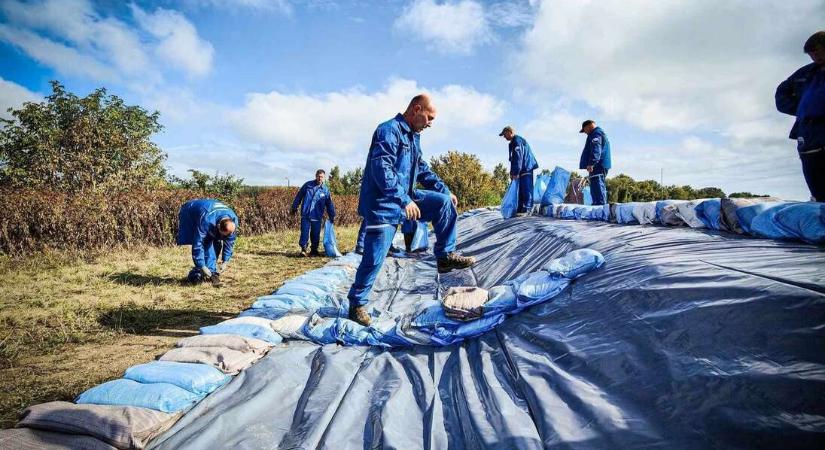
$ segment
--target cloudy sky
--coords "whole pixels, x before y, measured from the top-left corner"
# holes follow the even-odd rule
[[[624,173],[638,179],[664,179],[664,183],[722,187],[727,192],[748,191],[798,199],[808,199],[793,141],[786,138],[793,118],[776,112],[772,98],[776,85],[809,60],[801,48],[806,38],[825,24],[825,0],[675,0],[463,1],[419,0],[205,0],[175,1],[3,0],[0,4],[0,108],[15,107],[49,94],[49,80],[58,80],[82,96],[100,85],[130,102],[160,112],[165,129],[155,140],[167,152],[170,171],[184,176],[187,169],[237,174],[253,185],[295,184],[311,178],[315,168],[339,165],[347,170],[363,164],[374,127],[403,109],[411,96],[422,91],[432,94],[440,112],[433,127],[421,136],[425,155],[437,155],[452,149],[475,153],[489,169],[507,158],[506,143],[496,135],[508,123],[530,142],[542,167],[576,168],[584,137],[577,133],[582,119],[593,118],[605,129],[613,144],[613,174]]]

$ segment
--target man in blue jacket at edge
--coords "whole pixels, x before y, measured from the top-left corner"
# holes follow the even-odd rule
[[[524,216],[532,210],[533,206],[533,171],[538,168],[538,164],[532,151],[530,146],[524,138],[515,134],[515,129],[511,126],[505,126],[499,135],[505,138],[509,143],[510,176],[511,180],[519,180],[519,201],[516,216]]]
[[[825,31],[818,31],[808,38],[803,47],[804,52],[808,54],[813,62],[799,69],[777,87],[775,95],[776,107],[780,112],[796,116],[796,120],[791,130],[789,138],[797,140],[797,150],[801,161],[803,174],[813,200],[819,202],[825,202]]]
[[[608,171],[611,167],[611,158],[610,143],[605,133],[601,128],[597,126],[593,120],[584,120],[580,133],[587,133],[585,145],[581,155],[579,169],[587,169],[593,205],[603,205],[607,203],[607,188],[606,179]]]
[[[302,256],[321,256],[318,250],[321,225],[323,219],[324,209],[326,209],[329,221],[333,224],[336,212],[328,186],[324,184],[326,172],[322,169],[317,169],[314,180],[307,181],[298,191],[293,202],[291,211],[293,215],[297,213],[299,205],[301,206],[301,231],[299,241]],[[311,242],[311,251],[308,252],[308,242]]]
[[[370,318],[365,308],[374,282],[381,268],[398,226],[405,220],[424,220],[432,223],[436,237],[435,254],[439,273],[473,266],[475,258],[462,256],[455,253],[457,206],[458,200],[443,182],[429,167],[421,153],[419,133],[431,125],[436,116],[436,109],[427,95],[421,94],[412,99],[405,112],[379,125],[373,135],[361,184],[358,212],[365,222],[364,253],[356,273],[354,282],[348,294],[349,304],[349,318],[365,326],[370,325]],[[420,184],[425,190],[415,189],[416,183]]]
[[[234,211],[226,205],[218,200],[212,199],[197,199],[186,202],[181,208],[179,214],[179,228],[176,240],[177,245],[192,245],[192,258],[194,265],[187,277],[189,281],[195,283],[210,280],[215,287],[220,286],[220,272],[225,271],[233,254],[238,218]],[[217,264],[219,255],[222,263],[219,271]]]

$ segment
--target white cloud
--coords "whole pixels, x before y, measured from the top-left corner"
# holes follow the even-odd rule
[[[194,7],[203,7],[208,6],[232,10],[245,9],[251,9],[255,10],[276,12],[289,15],[294,11],[290,0],[187,0],[185,3]]]
[[[427,146],[449,141],[453,135],[465,133],[497,123],[504,112],[504,103],[494,97],[464,86],[450,85],[435,89],[422,88],[411,80],[392,80],[384,90],[370,93],[357,89],[314,95],[283,93],[278,91],[248,94],[245,106],[229,114],[230,121],[241,137],[255,143],[274,146],[287,155],[298,151],[304,159],[324,155],[331,155],[340,160],[352,155],[360,163],[369,146],[371,136],[377,124],[404,110],[411,97],[421,92],[429,92],[438,111],[433,127],[423,133]]]
[[[438,3],[433,0],[414,0],[396,20],[394,26],[397,32],[403,37],[410,36],[426,44],[430,49],[443,53],[469,54],[475,47],[493,41],[494,36],[486,17],[484,7],[477,2],[470,0],[462,0],[458,2],[450,2]]]
[[[26,88],[15,83],[4,79],[0,77],[0,118],[11,119],[11,115],[6,111],[10,108],[19,108],[25,102],[37,102],[42,101],[42,97]]]
[[[160,59],[174,66],[184,70],[188,74],[199,76],[205,75],[211,69],[214,50],[211,44],[200,38],[194,25],[182,15],[174,11],[159,8],[153,13],[147,13],[136,6],[132,5],[133,15],[143,29],[159,40],[154,50]]]
[[[203,75],[211,69],[213,49],[210,44],[200,39],[194,26],[183,16],[176,12],[160,9],[148,14],[136,6],[132,7],[133,14],[145,28],[145,34],[116,18],[101,16],[89,0],[45,0],[28,3],[15,0],[0,2],[0,8],[8,20],[8,24],[0,24],[0,39],[16,46],[41,63],[52,67],[62,74],[77,75],[99,81],[116,81],[140,79],[144,84],[159,83],[163,69],[171,65],[191,75]]]

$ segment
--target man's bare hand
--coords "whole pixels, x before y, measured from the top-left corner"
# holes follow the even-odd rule
[[[455,195],[451,193],[450,195],[451,201],[454,207],[457,207],[458,205],[458,199]]]
[[[590,165],[586,167],[586,169],[588,173],[592,173],[593,171],[593,167],[594,166]]]
[[[415,202],[411,201],[405,208],[406,218],[409,220],[418,220],[421,216],[420,210]]]

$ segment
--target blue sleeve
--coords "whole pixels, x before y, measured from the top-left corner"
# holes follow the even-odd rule
[[[209,222],[202,216],[198,223],[198,224],[192,244],[192,258],[195,267],[199,269],[206,265],[205,258],[205,251],[203,246],[203,242],[208,233]]]
[[[432,171],[427,162],[423,158],[419,153],[418,162],[418,173],[416,181],[422,185],[426,189],[436,191],[448,195],[451,193],[449,189],[439,176]]]
[[[511,159],[510,175],[517,176],[521,174],[523,169],[522,164],[524,157],[524,148],[518,142],[514,148],[512,160]]]
[[[780,112],[795,116],[797,111],[798,104],[801,96],[796,92],[795,79],[796,73],[781,83],[780,83],[776,90],[775,97],[776,108]]]
[[[327,192],[326,201],[326,209],[328,217],[333,222],[336,214],[334,203],[330,192]]]
[[[301,203],[306,191],[306,183],[301,186],[301,187],[297,193],[293,201],[292,206],[292,210],[294,210],[298,209],[298,208]]]
[[[591,139],[589,143],[591,151],[589,160],[588,165],[595,166],[601,159],[603,148],[603,137],[600,135]]]
[[[402,207],[404,207],[412,201],[410,197],[407,193],[407,187],[401,185],[395,171],[395,166],[399,144],[399,139],[391,130],[380,128],[375,132],[372,146],[370,150],[370,158],[368,162],[370,166],[370,172],[376,185],[384,195],[390,198]]]
[[[222,258],[223,262],[228,262],[231,258],[233,254],[234,245],[236,238],[236,233],[232,233],[225,241],[222,254]]]

